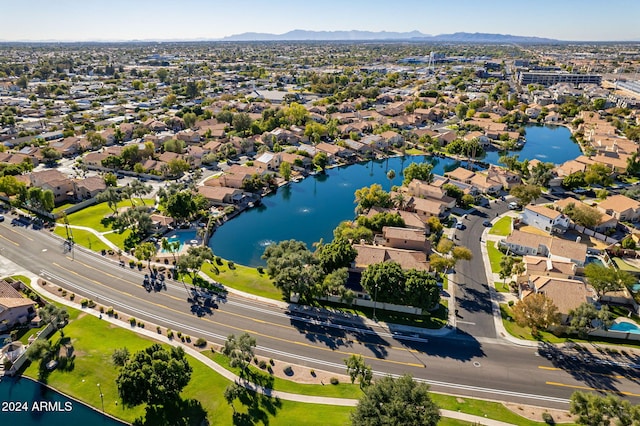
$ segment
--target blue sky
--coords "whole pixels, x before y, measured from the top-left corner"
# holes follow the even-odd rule
[[[581,41],[640,41],[640,1],[634,0],[398,0],[169,0],[26,0],[16,1],[2,0],[2,21],[0,25],[0,40],[8,41],[27,40],[146,40],[216,38],[247,32],[264,32],[280,34],[294,29],[321,30],[419,31],[432,35],[457,32],[474,32],[497,33]]]

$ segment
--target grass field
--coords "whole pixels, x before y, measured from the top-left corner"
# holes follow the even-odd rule
[[[115,382],[118,372],[111,362],[111,356],[115,348],[127,347],[132,354],[154,343],[128,330],[113,326],[102,320],[75,310],[70,310],[73,321],[63,330],[73,346],[74,359],[72,371],[53,370],[47,378],[47,383],[57,389],[96,407],[101,407],[100,395],[96,388],[98,382],[104,397],[104,409],[110,414],[129,422],[144,414],[144,405],[126,409],[121,403],[115,404],[119,399]],[[225,401],[223,395],[224,389],[231,383],[192,357],[188,356],[189,362],[193,369],[191,381],[182,394],[182,398],[194,398],[201,402],[208,415],[209,422],[213,425],[227,425],[232,423],[232,409]],[[307,425],[347,424],[351,408],[271,400],[268,404],[261,396],[257,408],[271,425],[284,425],[299,424],[299,419],[304,418]],[[25,375],[38,378],[38,365],[34,363],[26,368]],[[246,408],[236,401],[236,410],[246,413]],[[57,333],[51,338],[53,343],[60,339],[61,334]],[[266,407],[276,407],[272,414]]]
[[[489,231],[489,234],[501,236],[508,236],[511,232],[511,228],[512,218],[509,216],[505,216],[498,220],[492,227]]]
[[[109,226],[105,226],[105,218],[107,218],[113,214],[113,210],[110,209],[106,202],[90,206],[79,211],[68,215],[67,218],[70,225],[82,226],[91,228],[101,233],[110,230]],[[128,200],[123,200],[118,203],[118,208],[127,207],[131,207],[131,202]],[[153,205],[156,201],[152,199],[144,199],[145,205]],[[140,203],[140,199],[134,199],[134,203]]]
[[[261,275],[257,269],[241,265],[235,264],[233,269],[229,269],[228,262],[223,260],[221,265],[214,265],[218,270],[217,274],[213,265],[208,263],[203,265],[202,271],[213,280],[217,281],[226,286],[242,291],[271,299],[282,301],[282,293],[273,285],[265,271]]]
[[[108,246],[94,234],[92,232],[80,229],[72,229],[72,233],[74,242],[79,245],[88,249],[95,251],[108,250],[110,246]],[[54,233],[64,239],[68,238],[67,237],[67,232],[64,226],[56,226]]]
[[[495,242],[491,241],[487,241],[487,248],[489,259],[490,259],[491,269],[493,273],[499,273],[501,268],[500,266],[500,262],[503,256],[503,255],[496,247]]]

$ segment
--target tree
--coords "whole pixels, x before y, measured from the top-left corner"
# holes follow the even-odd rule
[[[116,216],[118,212],[117,207],[118,203],[121,201],[122,197],[118,190],[114,187],[107,187],[105,190],[98,194],[96,198],[98,202],[106,202],[109,208],[113,211]]]
[[[119,395],[126,406],[134,406],[144,403],[151,405],[164,405],[179,400],[180,393],[190,380],[192,369],[186,358],[184,350],[180,347],[172,347],[168,349],[156,343],[134,354],[121,369],[116,380]]]
[[[511,188],[510,193],[512,196],[516,197],[520,205],[525,206],[541,196],[541,189],[539,186],[528,184],[521,185],[517,185]]]
[[[157,251],[155,244],[151,242],[146,242],[139,245],[135,247],[134,255],[137,259],[143,261],[147,261],[149,270],[150,270],[150,262],[152,258],[153,258]]]
[[[174,261],[174,265],[176,262],[176,254],[180,248],[181,244],[179,240],[171,241],[169,241],[166,237],[161,239],[161,247],[164,252],[168,252],[172,254]]]
[[[279,171],[280,175],[282,176],[285,181],[289,181],[291,177],[292,171],[291,164],[285,161],[280,164]]]
[[[313,160],[313,164],[318,168],[324,171],[328,163],[328,158],[326,153],[324,152],[319,152],[314,156]]]
[[[552,171],[554,167],[554,163],[544,163],[540,162],[531,167],[529,176],[528,183],[539,186],[547,186],[553,175]]]
[[[359,213],[366,211],[375,206],[386,208],[391,207],[392,203],[389,193],[383,190],[381,185],[377,184],[373,184],[370,186],[361,188],[355,191],[355,203],[357,204],[356,211]]]
[[[254,355],[254,349],[256,345],[256,339],[252,337],[247,333],[244,333],[236,339],[234,334],[229,335],[222,349],[222,353],[229,358],[229,365],[232,367],[239,367],[241,371],[240,375],[243,376],[250,362]]]
[[[275,286],[280,289],[286,299],[290,299],[292,293],[298,294],[303,301],[310,301],[317,293],[318,289],[318,285],[322,280],[324,275],[316,257],[309,251],[304,243],[296,240],[289,240],[268,246],[261,257],[266,260],[267,266],[267,273],[273,281]]]
[[[50,341],[45,339],[39,339],[31,343],[27,349],[26,355],[29,360],[33,362],[40,360],[46,360],[54,354],[54,350],[52,346]]]
[[[595,426],[609,425],[614,420],[616,425],[623,425],[628,426],[640,424],[640,406],[634,406],[628,401],[612,395],[602,396],[591,393],[576,391],[570,396],[570,413],[577,417],[576,421],[578,425]]]
[[[197,118],[196,114],[192,112],[186,112],[182,117],[182,119],[186,128],[192,128],[196,122]]]
[[[598,224],[599,224],[602,217],[602,213],[596,209],[582,203],[574,204],[576,203],[570,203],[564,208],[563,213],[565,214],[573,221],[577,224],[592,229]]]
[[[451,250],[451,254],[454,260],[458,261],[459,260],[467,260],[467,261],[471,260],[473,256],[471,250],[466,247],[462,246],[456,246]]]
[[[363,226],[375,232],[379,233],[383,228],[387,226],[396,227],[402,227],[402,228],[406,226],[403,218],[399,214],[391,212],[381,212],[377,213],[370,217],[362,215],[357,218],[357,223],[359,226]]]
[[[344,362],[347,368],[347,372],[350,377],[352,385],[358,379],[361,388],[365,388],[371,384],[372,376],[372,370],[370,366],[366,365],[364,360],[362,356],[353,354],[348,358],[344,359]]]
[[[584,274],[592,288],[595,290],[599,299],[608,292],[620,290],[624,287],[634,284],[637,280],[629,272],[614,268],[610,268],[594,263],[590,263],[584,267]]]
[[[437,425],[440,419],[439,408],[429,397],[429,385],[415,382],[409,374],[396,379],[388,376],[376,381],[370,386],[365,389],[364,395],[359,401],[351,416],[351,426],[392,425],[410,425],[433,426]]]
[[[112,361],[114,365],[120,367],[124,366],[129,359],[130,358],[130,354],[128,348],[124,347],[124,348],[117,349],[116,348],[112,354]]]
[[[11,197],[18,194],[22,188],[26,188],[26,185],[22,182],[18,181],[17,177],[10,175],[0,176],[0,193],[4,194],[7,197]]]
[[[567,189],[573,189],[584,186],[586,185],[585,178],[585,173],[581,171],[578,171],[564,177],[562,181],[562,186]]]
[[[537,335],[540,329],[545,330],[554,325],[560,323],[560,315],[556,306],[551,299],[542,293],[535,293],[528,296],[516,303],[513,309],[514,318],[517,324],[522,327],[531,327],[531,335]]]
[[[175,219],[179,221],[184,221],[190,219],[197,211],[197,206],[194,200],[193,194],[189,191],[180,191],[169,196],[166,203],[166,209],[168,214]]]
[[[569,312],[570,320],[570,327],[572,331],[577,333],[582,337],[587,337],[592,332],[601,327],[608,328],[612,323],[607,306],[604,306],[599,310],[593,305],[587,302],[584,302],[575,309]]]
[[[348,240],[342,238],[338,238],[327,244],[323,244],[318,247],[315,254],[320,266],[325,273],[329,273],[338,269],[349,266],[355,259],[357,255],[357,251],[353,247]]]
[[[396,176],[396,172],[392,169],[390,169],[387,173],[386,175],[390,182],[394,181],[393,180]]]
[[[404,179],[403,181],[403,185],[407,185],[414,179],[416,179],[430,183],[433,179],[433,164],[426,162],[421,163],[411,163],[403,172]]]
[[[403,299],[405,284],[405,275],[402,269],[398,263],[389,261],[370,265],[362,272],[361,279],[361,284],[368,294],[373,296],[376,295],[377,300],[392,303]]]
[[[137,179],[135,179],[130,182],[130,187],[132,190],[133,195],[137,195],[140,200],[141,205],[144,205],[144,201],[142,197],[151,193],[154,188],[150,185],[144,184],[143,182]]]
[[[237,132],[244,134],[251,128],[252,120],[248,113],[239,113],[234,115],[232,121],[232,125]]]
[[[507,286],[506,285],[506,279],[513,275],[513,267],[516,260],[511,256],[502,256],[499,265],[500,267],[499,276],[503,281],[503,287]]]
[[[439,218],[433,216],[429,218],[428,218],[426,222],[430,229],[431,233],[435,235],[440,233],[442,231],[443,227],[443,226]]]
[[[63,308],[49,303],[39,310],[38,314],[43,321],[52,325],[56,330],[63,328],[67,324],[69,317],[68,312]]]
[[[214,257],[213,253],[209,247],[201,246],[192,246],[188,248],[186,255],[181,255],[176,265],[176,267],[181,274],[185,273],[189,274],[193,281],[195,279],[205,261],[211,261]]]

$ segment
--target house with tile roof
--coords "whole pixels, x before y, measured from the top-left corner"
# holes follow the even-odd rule
[[[595,303],[595,293],[583,282],[578,280],[557,278],[548,276],[531,276],[529,280],[520,284],[519,293],[519,297],[521,300],[532,294],[541,293],[551,299],[565,320],[569,312],[584,303]]]
[[[17,283],[11,283],[6,280],[0,280],[0,331],[7,331],[18,325],[23,325],[28,323],[37,316],[36,307],[36,303],[32,300],[23,296],[18,290]]]
[[[599,203],[596,207],[598,210],[611,216],[620,221],[635,222],[640,219],[640,202],[626,196],[618,194],[619,195],[611,195]]]
[[[528,205],[524,207],[519,219],[524,223],[546,232],[551,233],[562,233],[566,232],[569,226],[569,217],[558,211],[542,205]]]

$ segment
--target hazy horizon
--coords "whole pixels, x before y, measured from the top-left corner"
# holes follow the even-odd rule
[[[342,31],[403,32],[418,31],[427,35],[449,34],[458,32],[507,34],[516,36],[548,38],[564,41],[640,41],[640,31],[635,19],[640,15],[640,3],[623,0],[612,0],[606,3],[594,0],[539,0],[528,5],[518,5],[506,0],[490,0],[483,2],[472,0],[457,0],[445,3],[433,0],[398,0],[392,4],[382,0],[327,0],[317,3],[303,3],[292,0],[238,0],[232,3],[215,0],[57,0],[26,0],[3,5],[3,16],[8,17],[0,28],[0,42],[41,41],[73,42],[92,41],[97,42],[195,40],[213,40],[248,32],[281,34],[298,29],[310,31]]]

